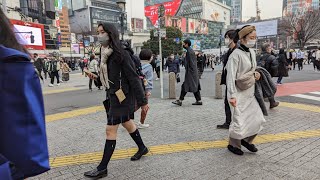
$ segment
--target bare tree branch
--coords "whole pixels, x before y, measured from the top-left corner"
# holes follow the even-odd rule
[[[279,27],[282,31],[287,32],[289,36],[293,37],[296,42],[297,42],[299,47],[302,48],[309,42],[313,40],[320,39],[320,14],[319,10],[312,10],[314,11],[309,11],[305,12],[302,16],[297,18],[294,14],[284,17],[279,26]]]

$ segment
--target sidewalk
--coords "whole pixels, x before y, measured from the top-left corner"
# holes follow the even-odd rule
[[[57,86],[57,81],[55,77],[54,82],[54,87],[48,87],[48,86],[50,83],[50,79],[48,76],[47,80],[44,80],[44,83],[41,82],[43,92],[45,95],[48,94],[60,93],[61,92],[78,90],[83,89],[88,89],[88,85],[89,79],[83,75],[82,76],[81,72],[72,72],[74,73],[70,74],[70,78],[69,81],[60,83],[60,86]]]
[[[245,155],[241,157],[232,154],[225,148],[228,131],[216,129],[216,125],[224,122],[223,100],[218,100],[206,97],[203,98],[204,106],[192,106],[193,97],[188,97],[182,107],[173,106],[169,100],[150,99],[151,108],[146,123],[150,123],[150,128],[141,130],[141,133],[146,145],[150,147],[152,152],[138,162],[132,162],[126,157],[134,152],[135,145],[124,128],[119,127],[116,152],[109,166],[109,175],[106,179],[118,180],[123,179],[133,180],[148,179],[218,179],[297,179],[320,179],[319,171],[320,165],[320,130],[319,111],[310,111],[306,108],[298,108],[294,106],[279,107],[271,110],[263,129],[256,143],[259,150],[255,155],[245,150]],[[102,108],[98,112],[86,113],[59,119],[47,123],[47,130],[51,161],[53,169],[47,173],[31,179],[84,179],[83,172],[94,168],[100,160],[105,140],[106,115]],[[139,119],[139,113],[136,113],[136,119]],[[262,139],[268,140],[263,143]],[[126,151],[128,154],[123,155]],[[191,143],[192,147],[188,147]]]

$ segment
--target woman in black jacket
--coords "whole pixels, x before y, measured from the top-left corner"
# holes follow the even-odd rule
[[[278,77],[277,84],[282,84],[282,81],[283,77],[288,77],[288,65],[289,65],[286,59],[286,55],[284,49],[280,49],[279,54],[279,62],[278,73]]]
[[[149,152],[148,148],[144,144],[138,130],[133,121],[134,117],[135,104],[141,107],[142,111],[147,111],[149,107],[141,82],[134,66],[135,66],[128,52],[122,48],[118,31],[114,25],[110,23],[98,24],[98,39],[101,45],[101,54],[100,77],[102,83],[107,90],[107,100],[103,102],[106,109],[107,115],[106,140],[102,160],[96,169],[84,173],[85,177],[96,178],[101,178],[107,176],[107,166],[114,151],[116,144],[117,131],[120,123],[121,125],[126,128],[137,145],[139,149],[135,155],[131,157],[131,161],[139,160],[141,157]]]

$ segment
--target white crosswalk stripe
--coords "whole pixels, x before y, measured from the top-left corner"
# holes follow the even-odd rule
[[[320,95],[320,92],[310,92],[310,94]]]
[[[317,101],[320,101],[320,97],[316,96],[309,95],[303,94],[293,94],[295,95],[291,95],[291,96],[305,99]],[[320,92],[311,92],[308,94],[319,95],[320,95]]]

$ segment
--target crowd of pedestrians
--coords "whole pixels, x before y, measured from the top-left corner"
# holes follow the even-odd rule
[[[153,79],[159,80],[160,76],[160,65],[162,60],[149,49],[145,49],[140,52],[139,57],[134,54],[130,46],[124,41],[120,41],[118,29],[111,23],[102,23],[98,25],[98,40],[101,45],[99,56],[92,54],[89,59],[74,61],[68,61],[54,54],[41,59],[36,53],[31,57],[27,50],[19,44],[11,28],[10,23],[0,9],[0,26],[5,30],[0,32],[0,54],[1,72],[9,72],[14,68],[25,70],[8,77],[7,81],[14,82],[18,86],[11,88],[6,84],[0,89],[11,89],[11,95],[1,100],[3,110],[0,111],[0,116],[3,117],[0,126],[0,179],[24,179],[50,170],[45,127],[45,117],[42,93],[39,78],[43,81],[50,77],[49,87],[53,87],[56,78],[57,86],[70,79],[69,73],[78,66],[83,74],[89,78],[89,90],[92,91],[93,82],[97,88],[105,91],[105,99],[102,103],[106,112],[105,133],[105,144],[101,161],[95,168],[85,172],[84,176],[97,179],[108,175],[108,165],[113,154],[117,143],[118,129],[121,124],[127,131],[139,149],[131,158],[131,162],[139,160],[150,151],[145,144],[139,130],[151,126],[146,121],[149,110],[149,101],[153,88]],[[198,106],[202,105],[200,80],[205,68],[215,69],[215,65],[223,62],[221,84],[226,86],[224,105],[226,118],[223,124],[216,126],[220,129],[229,129],[229,142],[226,148],[231,152],[237,155],[243,155],[242,146],[253,152],[257,152],[258,148],[252,142],[262,129],[265,118],[268,112],[263,99],[268,99],[270,103],[269,109],[275,108],[280,104],[275,99],[276,85],[281,85],[284,77],[288,77],[290,68],[295,70],[297,63],[299,71],[303,70],[306,54],[301,50],[297,51],[280,49],[278,54],[274,53],[270,45],[266,43],[261,46],[262,53],[257,55],[255,49],[257,35],[255,26],[247,25],[239,29],[233,29],[226,32],[225,37],[228,43],[228,52],[221,58],[214,55],[207,55],[202,52],[194,52],[190,39],[185,39],[182,44],[186,52],[181,56],[172,54],[168,56],[163,64],[165,70],[179,77],[181,65],[185,68],[185,75],[179,98],[171,103],[181,107],[187,93],[194,93],[195,101],[192,105]],[[313,62],[315,70],[320,71],[320,50],[309,52],[307,62]],[[141,110],[140,121],[134,121],[135,112]],[[33,129],[34,135],[23,130],[29,128]],[[18,123],[27,119],[30,124]],[[277,77],[277,81],[273,82],[271,77]],[[15,133],[15,129],[22,129],[19,133]],[[155,70],[157,78],[152,77]],[[21,108],[13,107],[17,103]],[[10,127],[8,130],[2,127]],[[38,77],[32,76],[36,73]]]

